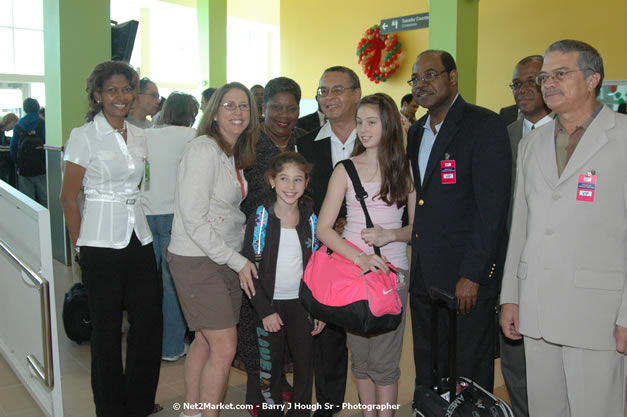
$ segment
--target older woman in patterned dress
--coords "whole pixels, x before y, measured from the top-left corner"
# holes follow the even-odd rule
[[[264,90],[264,100],[265,118],[256,147],[256,159],[252,168],[245,170],[244,174],[249,185],[249,194],[242,204],[241,209],[247,217],[255,212],[256,207],[263,203],[265,192],[264,174],[270,163],[275,156],[287,150],[295,150],[296,139],[307,132],[296,127],[299,115],[299,104],[301,97],[301,91],[299,86],[294,80],[284,77],[279,77],[269,81]],[[255,409],[250,412],[255,417],[258,412],[258,406],[262,402],[259,381],[259,355],[254,325],[255,321],[255,313],[249,300],[245,297],[242,304],[238,329],[238,351],[234,362],[235,366],[246,371],[248,376],[246,399],[246,403],[256,405]],[[284,399],[289,399],[291,394],[291,387],[284,380]]]

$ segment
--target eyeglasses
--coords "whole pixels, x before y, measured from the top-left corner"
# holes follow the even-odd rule
[[[536,78],[531,78],[533,79],[528,79],[524,81],[514,81],[508,86],[514,91],[518,91],[522,89],[522,87],[533,88],[537,86]]]
[[[411,86],[416,86],[418,85],[420,81],[424,81],[425,83],[429,83],[436,79],[437,77],[446,72],[449,72],[446,70],[444,70],[440,72],[431,71],[426,73],[421,77],[416,76],[407,81],[408,85]]]
[[[345,87],[341,85],[337,85],[339,86],[335,86],[330,89],[325,87],[322,87],[318,88],[317,93],[319,97],[325,97],[329,95],[330,92],[332,96],[337,96],[342,95],[345,90],[354,89],[358,87]]]
[[[541,86],[545,83],[550,79],[560,81],[564,81],[568,74],[573,72],[584,71],[595,71],[589,68],[583,68],[585,69],[565,70],[561,70],[555,71],[550,74],[546,73],[540,73],[535,79],[537,86]]]
[[[245,103],[240,103],[239,105],[234,102],[226,102],[221,105],[223,106],[225,110],[230,112],[234,111],[238,108],[243,112],[249,112],[250,108],[249,104]]]

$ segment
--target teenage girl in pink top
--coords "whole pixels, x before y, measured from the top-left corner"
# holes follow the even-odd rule
[[[383,257],[399,268],[398,291],[404,306],[408,291],[408,274],[407,243],[410,239],[414,215],[415,195],[410,168],[403,149],[403,132],[398,110],[393,100],[386,94],[378,93],[361,99],[357,112],[357,130],[359,141],[355,146],[352,159],[360,179],[369,196],[366,203],[374,224],[373,228],[366,228],[363,210],[355,197],[355,191],[343,165],[338,163],[330,180],[326,196],[320,212],[317,234],[320,240],[332,250],[353,261],[364,271],[388,271],[385,260],[375,254],[372,245],[380,246]],[[347,333],[347,345],[351,353],[353,374],[357,380],[360,403],[367,405],[396,405],[400,370],[398,365],[400,358],[405,317],[396,330],[379,335],[368,337]],[[359,247],[361,251],[348,244],[333,229],[333,225],[345,197],[347,208],[347,223],[342,236]],[[389,407],[375,407],[363,411],[365,417],[392,416],[395,411]],[[402,226],[402,217],[404,206],[408,206],[409,224]]]

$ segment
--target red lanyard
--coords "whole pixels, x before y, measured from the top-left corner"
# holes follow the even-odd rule
[[[246,192],[243,178],[242,177],[240,171],[236,166],[235,168],[237,177],[240,184],[241,188],[242,199],[245,199],[246,195]]]

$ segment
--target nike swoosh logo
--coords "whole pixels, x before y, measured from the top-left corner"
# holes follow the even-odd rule
[[[388,289],[390,290],[383,290],[383,295],[385,295],[389,294],[392,290],[393,289]]]

